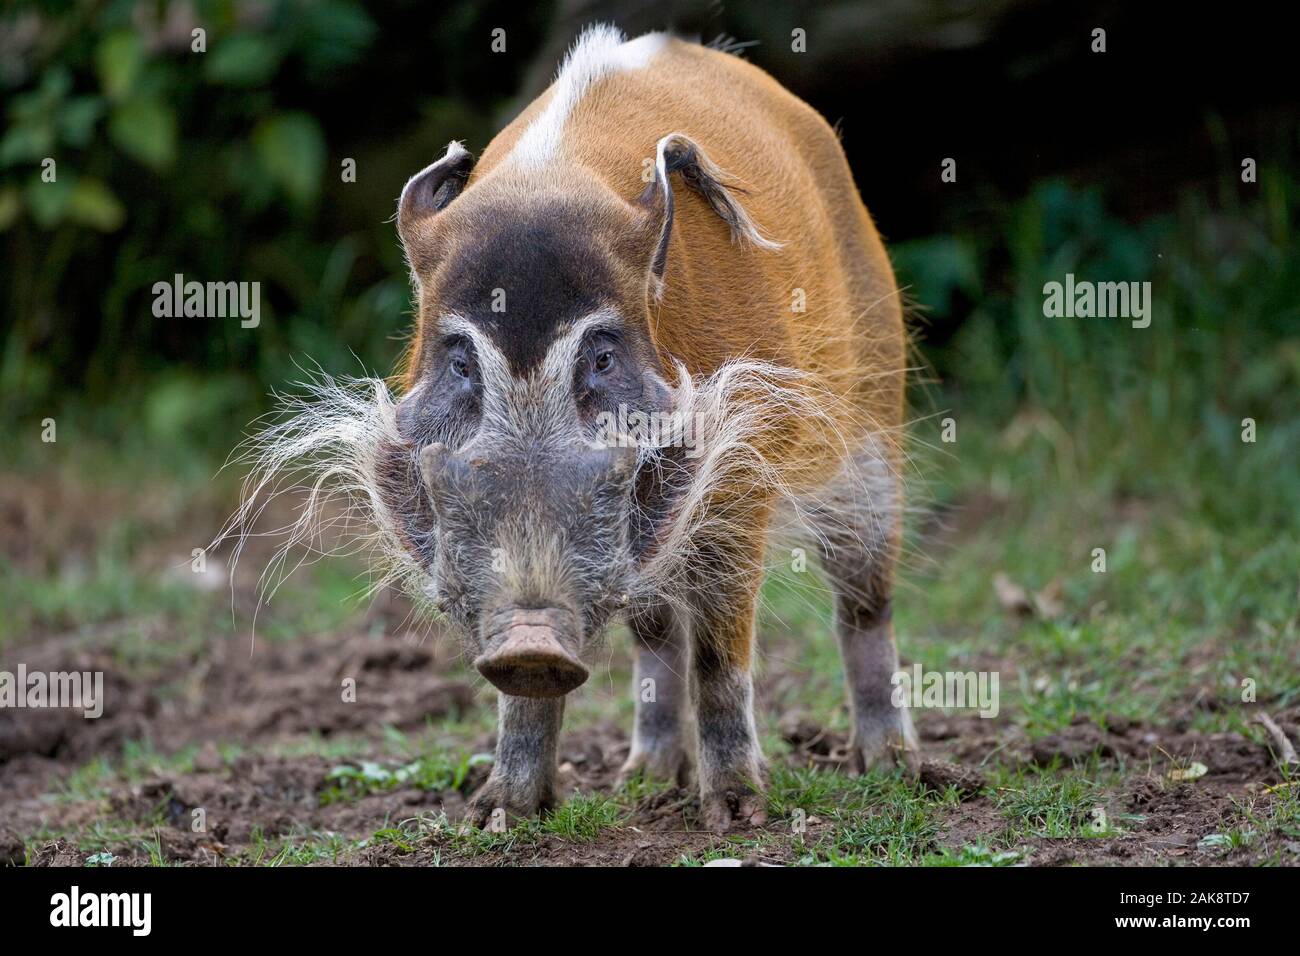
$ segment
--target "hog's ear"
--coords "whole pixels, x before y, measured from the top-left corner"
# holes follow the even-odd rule
[[[449,144],[443,157],[414,175],[406,184],[399,200],[397,220],[399,234],[412,262],[418,258],[422,239],[426,237],[428,224],[434,216],[449,205],[460,193],[475,164],[475,158],[458,142],[454,141]]]
[[[671,179],[672,173],[679,173],[683,182],[701,196],[728,227],[733,241],[746,242],[765,249],[778,250],[782,244],[765,237],[732,193],[745,192],[736,185],[708,158],[699,145],[681,133],[672,133],[659,140],[656,149],[654,179],[646,187],[637,201],[654,241],[649,267],[654,280],[662,280],[666,267],[669,242],[673,226],[675,202]]]

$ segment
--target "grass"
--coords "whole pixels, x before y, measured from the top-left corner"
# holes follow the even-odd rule
[[[1107,787],[1102,786],[1100,772],[1095,768],[1089,772],[1061,771],[1057,768],[1030,771],[1019,767],[1014,773],[1002,776],[995,790],[997,807],[1007,821],[1009,837],[1022,838],[1031,836],[1057,838],[1115,836],[1119,831],[1103,806]]]
[[[298,866],[319,863],[337,864],[345,854],[358,848],[359,841],[349,840],[338,834],[315,831],[311,831],[285,841],[274,854],[268,858],[263,853],[257,862],[261,865],[272,866]]]
[[[467,752],[454,756],[442,750],[423,754],[408,762],[394,767],[386,767],[374,761],[362,761],[359,766],[343,765],[333,768],[327,776],[327,786],[321,793],[319,798],[322,805],[345,800],[356,800],[365,795],[390,791],[400,787],[410,787],[427,791],[460,790],[471,768],[479,764],[492,762],[490,754],[472,754]]]
[[[626,811],[620,804],[605,796],[598,794],[577,794],[551,813],[542,823],[542,830],[571,841],[588,842],[596,840],[604,829],[615,826],[624,818]]]
[[[336,833],[298,828],[285,837],[278,839],[268,839],[259,827],[254,829],[249,846],[242,859],[229,862],[269,867],[310,865],[315,864],[336,864],[348,853],[360,848],[365,841],[352,840]]]
[[[60,780],[53,795],[64,802],[78,802],[103,799],[112,785],[118,783],[136,784],[160,773],[184,774],[193,770],[197,745],[186,746],[170,754],[159,753],[148,741],[128,740],[121,745],[119,756],[114,760],[102,754],[75,768]]]

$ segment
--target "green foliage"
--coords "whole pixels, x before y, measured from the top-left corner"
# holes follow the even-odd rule
[[[388,214],[405,179],[455,137],[484,145],[502,103],[517,90],[524,60],[497,61],[467,89],[434,74],[462,61],[470,36],[488,36],[488,24],[501,20],[504,3],[452,2],[433,12],[423,3],[403,2],[368,8],[357,0],[271,0],[251,7],[237,0],[200,0],[191,6],[110,0],[95,4],[54,4],[0,13],[0,31],[10,36],[0,80],[4,127],[0,142],[0,309],[7,317],[0,345],[0,380],[6,425],[58,412],[67,401],[100,407],[106,398],[128,410],[121,421],[98,420],[108,434],[131,427],[130,415],[164,374],[173,399],[186,371],[240,382],[233,406],[221,396],[222,421],[245,421],[268,408],[267,392],[299,377],[296,365],[315,361],[336,372],[390,371],[411,316],[406,271]],[[261,325],[242,330],[237,320],[155,318],[152,287],[181,273],[190,281],[259,282]],[[524,44],[545,18],[546,10],[511,19],[512,41]],[[227,428],[189,431],[211,449],[230,445]],[[399,55],[376,54],[380,32],[404,40]],[[356,161],[355,182],[342,180],[343,159]],[[197,384],[192,405],[197,407],[206,390]]]
[[[900,277],[923,316],[928,310],[950,320],[953,302],[973,303],[950,343],[927,354],[944,384],[943,397],[961,408],[977,402],[980,411],[1008,420],[1025,406],[1051,418],[1070,442],[1075,464],[1094,464],[1122,490],[1149,489],[1157,479],[1134,455],[1103,463],[1118,433],[1132,442],[1172,443],[1169,427],[1201,434],[1199,443],[1215,465],[1239,450],[1240,419],[1249,416],[1281,428],[1296,427],[1285,396],[1300,387],[1300,264],[1293,252],[1293,225],[1300,210],[1300,184],[1280,172],[1249,198],[1213,201],[1190,191],[1175,210],[1135,224],[1120,218],[1118,197],[1107,197],[1100,187],[1077,188],[1057,179],[1042,182],[992,221],[954,225],[959,234],[903,243],[892,249]],[[1045,318],[1043,284],[1063,280],[1068,272],[1085,281],[1151,281],[1154,312],[1151,327],[1137,330],[1118,318]]]
[[[456,760],[444,751],[425,755],[397,767],[386,767],[374,761],[362,761],[358,766],[344,765],[333,768],[327,777],[327,787],[321,792],[320,801],[324,806],[340,800],[355,799],[365,795],[406,787],[432,791],[457,789],[461,787],[471,767],[491,759],[486,755],[461,754]]]
[[[1111,821],[1098,806],[1100,789],[1094,781],[1078,774],[1037,773],[1021,770],[1008,778],[1008,785],[998,789],[997,805],[1008,821],[1008,827],[1016,836],[1071,837],[1112,835],[1113,831]]]
[[[626,815],[621,807],[611,799],[601,794],[576,794],[542,820],[542,830],[574,841],[589,842],[596,839],[604,828],[616,825]]]

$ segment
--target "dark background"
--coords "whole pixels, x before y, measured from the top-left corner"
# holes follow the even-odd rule
[[[1078,364],[1088,350],[1066,351],[1054,365],[1042,342],[1022,334],[1024,298],[1070,268],[1097,268],[1099,280],[1139,280],[1157,273],[1180,235],[1189,245],[1186,269],[1221,266],[1226,255],[1288,276],[1246,314],[1226,301],[1223,320],[1198,316],[1201,332],[1220,334],[1230,310],[1242,342],[1292,340],[1296,329],[1289,227],[1294,223],[1297,94],[1291,39],[1274,12],[1251,5],[1197,9],[1184,3],[438,3],[352,1],[42,3],[12,7],[0,23],[5,133],[0,141],[0,259],[4,262],[1,380],[6,423],[39,419],[55,410],[99,416],[94,427],[108,435],[129,427],[111,416],[124,405],[137,425],[142,410],[158,441],[199,440],[228,448],[235,420],[267,408],[267,389],[301,376],[296,366],[317,363],[327,371],[388,373],[410,321],[409,290],[390,217],[407,177],[459,138],[477,152],[524,101],[544,88],[566,46],[583,24],[610,19],[633,33],[667,26],[708,40],[724,34],[753,44],[744,54],[814,105],[839,129],[866,202],[891,245],[926,364],[948,400],[973,387],[992,388],[1007,411],[1026,399],[1049,403],[1059,364]],[[154,319],[150,286],[179,272],[198,281],[260,281],[262,327],[241,329],[235,320]],[[1244,203],[1287,227],[1252,249]],[[1210,389],[1241,377],[1230,366],[1200,379]],[[1256,158],[1260,182],[1240,183],[1240,158]],[[39,160],[58,159],[59,182],[39,182]],[[207,53],[190,53],[190,28],[207,29]],[[958,159],[958,183],[940,182],[944,156]],[[1095,353],[1103,378],[1118,374],[1106,347]],[[807,30],[807,53],[790,52],[790,30]],[[1092,28],[1108,30],[1106,53],[1090,52]],[[356,183],[341,183],[343,157],[358,161]],[[507,52],[490,52],[493,29],[504,28]]]

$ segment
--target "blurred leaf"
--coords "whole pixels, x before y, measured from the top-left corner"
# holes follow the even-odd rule
[[[125,209],[105,184],[96,179],[82,178],[76,182],[71,191],[66,211],[67,218],[74,222],[92,227],[105,232],[111,232],[120,227],[125,218]]]
[[[37,161],[50,155],[54,145],[54,132],[48,122],[28,122],[11,126],[0,142],[0,165],[7,166]]]
[[[138,33],[134,31],[119,31],[107,35],[99,44],[95,54],[96,67],[102,89],[107,96],[115,101],[124,99],[131,90],[144,62],[144,48]]]
[[[124,152],[153,169],[162,169],[171,163],[175,155],[176,135],[176,125],[174,116],[166,106],[154,100],[136,99],[123,104],[116,108],[110,120],[109,131],[113,140]]]
[[[0,231],[6,230],[17,218],[21,211],[22,202],[17,188],[13,186],[7,186],[0,190]]]
[[[61,65],[45,71],[37,96],[47,106],[52,106],[65,97],[72,87],[72,77],[67,67]]]
[[[955,293],[960,292],[975,300],[980,297],[980,265],[976,248],[970,240],[951,236],[940,236],[899,243],[894,246],[892,255],[901,285],[908,289],[908,296],[933,312],[935,316],[948,318]]]
[[[207,55],[205,63],[205,75],[209,82],[239,86],[255,86],[269,81],[278,68],[282,55],[279,45],[270,38],[252,34],[241,34],[219,40],[214,44]]]
[[[162,375],[150,391],[142,409],[144,423],[148,434],[161,443],[171,446],[190,441],[208,429],[217,428],[248,394],[248,384],[235,374],[217,374],[199,376],[179,371]]]
[[[94,132],[94,126],[104,111],[104,104],[98,96],[81,96],[68,101],[58,113],[58,123],[62,139],[70,145],[83,148],[88,145]]]
[[[361,6],[348,0],[324,0],[306,6],[302,9],[297,26],[300,38],[298,49],[308,70],[319,75],[354,62],[370,43],[376,31],[375,25]]]
[[[1208,769],[1205,764],[1198,762],[1193,762],[1185,767],[1177,767],[1171,770],[1168,775],[1171,781],[1180,782],[1188,782],[1196,780],[1206,775]]]
[[[300,113],[292,113],[260,122],[253,132],[253,140],[259,162],[267,176],[296,203],[305,204],[314,199],[319,189],[325,155],[325,142],[318,124],[311,116]]]
[[[42,228],[51,229],[62,221],[72,193],[72,183],[65,179],[45,183],[37,175],[29,183],[25,193],[25,203],[35,222]]]

